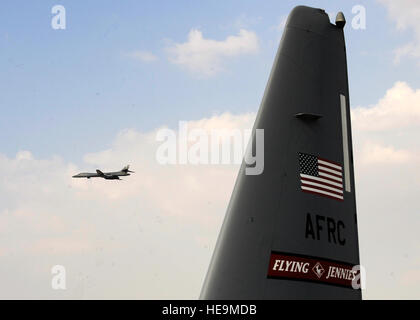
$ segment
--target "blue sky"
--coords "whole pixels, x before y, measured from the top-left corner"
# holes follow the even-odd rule
[[[367,287],[364,298],[420,298],[420,236],[418,232],[420,207],[417,199],[420,187],[420,2],[411,0],[259,1],[22,1],[5,0],[0,3],[0,260],[0,298],[57,298],[194,299],[198,297],[214,246],[238,172],[238,165],[162,165],[156,162],[156,131],[164,125],[176,129],[180,120],[188,120],[189,127],[207,130],[225,128],[250,129],[259,106],[282,34],[284,20],[295,5],[302,4],[322,8],[329,12],[343,11],[347,19],[345,30],[347,48],[361,264],[367,269]],[[120,183],[98,180],[71,179],[75,173],[97,169],[116,170],[129,163],[136,173]],[[51,289],[51,268],[62,264],[67,270],[67,291]],[[51,8],[58,3],[66,8],[66,30],[53,30]],[[352,29],[352,7],[362,3],[366,10],[366,30]]]
[[[32,2],[20,1],[5,1],[0,14],[0,66],[2,73],[0,79],[2,116],[0,120],[3,135],[0,150],[11,157],[20,150],[31,150],[35,155],[44,157],[55,154],[79,163],[84,153],[108,147],[113,137],[123,128],[134,128],[141,131],[147,131],[161,125],[175,126],[179,120],[197,119],[226,111],[234,113],[255,112],[259,105],[281,34],[277,27],[295,5],[296,1],[226,1],[222,2],[172,1],[149,2],[145,1],[122,1],[117,5],[112,1],[60,1],[66,8],[66,30],[53,30],[50,24],[52,16],[51,9],[55,1]],[[375,103],[396,80],[404,80],[415,86],[419,84],[419,77],[411,71],[412,64],[406,62],[396,66],[392,63],[394,48],[410,39],[410,32],[397,32],[388,21],[386,8],[373,1],[366,1],[367,19],[367,30],[354,30],[349,27],[353,15],[350,10],[358,1],[305,1],[309,5],[321,7],[331,12],[344,11],[349,22],[346,29],[351,100],[353,106],[361,105],[366,106]],[[224,71],[214,76],[202,78],[193,75],[168,61],[167,47],[174,43],[184,43],[191,28],[199,29],[204,37],[221,41],[243,28],[255,32],[259,42],[259,51],[255,54],[239,56],[224,63]],[[152,52],[159,60],[146,64],[126,56],[136,50]]]

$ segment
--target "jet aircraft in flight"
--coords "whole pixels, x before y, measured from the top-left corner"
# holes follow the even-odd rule
[[[89,179],[91,178],[98,177],[103,178],[107,180],[121,180],[119,176],[129,176],[130,174],[135,172],[129,170],[129,164],[119,171],[115,172],[103,172],[97,168],[96,173],[80,173],[76,175],[73,176],[73,178],[85,178]]]

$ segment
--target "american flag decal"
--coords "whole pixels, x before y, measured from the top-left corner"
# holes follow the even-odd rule
[[[302,191],[319,195],[335,199],[343,202],[343,179],[342,166],[338,164],[322,158],[312,155],[301,153],[299,153],[300,177]]]

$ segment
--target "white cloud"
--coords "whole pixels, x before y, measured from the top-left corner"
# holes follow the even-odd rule
[[[32,152],[26,151],[21,151],[17,153],[16,158],[18,160],[32,160],[33,158],[32,154],[30,153]]]
[[[396,164],[400,165],[404,164],[408,164],[409,162],[414,160],[414,156],[410,152],[406,150],[397,150],[392,146],[386,146],[376,143],[368,141],[365,141],[362,149],[360,153],[359,162],[364,165],[390,164]]]
[[[418,287],[420,283],[420,265],[418,269],[410,270],[403,274],[400,278],[401,284],[405,286],[412,287],[410,286]]]
[[[126,54],[126,55],[131,58],[144,62],[148,63],[153,62],[158,60],[158,57],[151,53],[152,52],[144,51],[135,51],[131,52]]]
[[[420,15],[420,5],[418,1],[414,0],[402,0],[398,1],[388,0],[376,0],[385,6],[388,10],[390,18],[395,21],[399,30],[403,30],[412,27],[419,28],[418,23],[418,19]]]
[[[0,230],[2,237],[0,243],[0,283],[0,298],[197,298],[203,281],[218,232],[232,190],[238,167],[234,165],[225,166],[159,165],[155,159],[156,148],[160,144],[155,138],[158,129],[145,133],[128,128],[119,133],[109,149],[88,154],[84,158],[85,164],[81,168],[58,157],[47,159],[37,159],[28,151],[21,151],[13,159],[0,154]],[[210,130],[216,128],[228,128],[249,129],[252,125],[255,114],[234,115],[227,113],[189,122],[189,127]],[[131,164],[131,169],[136,172],[122,181],[108,181],[100,179],[72,179],[73,174],[98,168],[108,171],[118,169],[127,164]],[[56,264],[65,265],[68,277],[67,282],[68,289],[64,292],[51,291],[51,267]]]
[[[238,166],[214,165],[159,165],[155,159],[157,129],[146,133],[131,129],[121,131],[108,149],[85,155],[83,167],[79,167],[59,157],[38,160],[28,151],[21,151],[14,157],[0,156],[0,284],[0,298],[197,298],[234,184]],[[420,188],[420,127],[413,116],[420,105],[418,91],[402,83],[396,83],[375,106],[356,108],[353,119],[356,182],[361,261],[367,270],[367,289],[364,298],[419,298],[420,287],[415,270],[418,270],[420,241],[418,231],[420,206],[417,199]],[[222,128],[251,129],[255,117],[254,113],[238,115],[224,114],[189,122],[189,128],[203,128],[207,130]],[[70,178],[77,172],[97,169],[112,170],[120,168],[129,163],[135,173],[121,181],[108,181],[100,179],[80,180]],[[57,264],[65,265],[68,275],[66,292],[51,291],[51,267]],[[374,129],[367,123],[375,123],[380,122]],[[405,114],[399,118],[398,110]],[[417,282],[408,281],[414,277]]]
[[[363,298],[374,299],[419,299],[420,285],[412,270],[418,268],[420,241],[417,230],[420,220],[417,214],[420,208],[417,198],[420,188],[420,117],[420,90],[411,88],[407,83],[397,82],[374,106],[355,108],[352,113],[353,140],[354,150],[359,234],[360,238],[361,263],[365,266],[367,273],[367,288]]]
[[[359,163],[364,166],[387,165],[398,165],[407,164],[420,160],[420,152],[418,142],[420,135],[420,89],[414,89],[404,82],[396,82],[393,87],[386,91],[385,96],[379,100],[377,104],[369,107],[356,107],[351,112],[353,134],[355,137],[355,153]]]
[[[358,130],[369,131],[377,131],[395,129],[410,126],[420,126],[420,89],[414,90],[406,82],[397,82],[392,88],[388,90],[383,98],[379,101],[377,105],[366,108],[358,107],[352,110],[352,119],[354,123],[353,127]]]
[[[414,33],[414,37],[413,41],[395,50],[395,62],[399,63],[402,58],[406,56],[416,58],[420,67],[420,26],[418,22],[420,21],[420,2],[416,0],[401,0],[397,1],[391,0],[376,0],[387,8],[390,19],[394,21],[398,30],[412,29]]]
[[[228,36],[224,41],[220,41],[204,38],[202,32],[196,29],[192,29],[189,33],[187,42],[181,43],[176,43],[167,49],[169,56],[169,60],[173,63],[184,67],[192,73],[202,76],[211,76],[223,70],[223,59],[240,55],[256,53],[259,48],[258,40],[257,36],[254,32],[241,29],[238,35],[234,36]]]

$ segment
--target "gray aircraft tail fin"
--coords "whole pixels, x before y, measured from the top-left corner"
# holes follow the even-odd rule
[[[96,171],[99,176],[104,176],[104,174],[101,170],[97,169]]]
[[[200,298],[205,299],[361,299],[361,290],[357,283],[359,258],[354,179],[346,53],[343,29],[346,20],[341,12],[337,17],[337,24],[332,24],[324,10],[298,6],[289,15],[263,98],[254,125],[253,136],[258,128],[264,131],[264,171],[258,175],[246,175],[247,163],[242,163],[202,290]]]
[[[126,165],[121,171],[123,172],[130,173],[134,173],[134,171],[129,170],[130,165]]]

